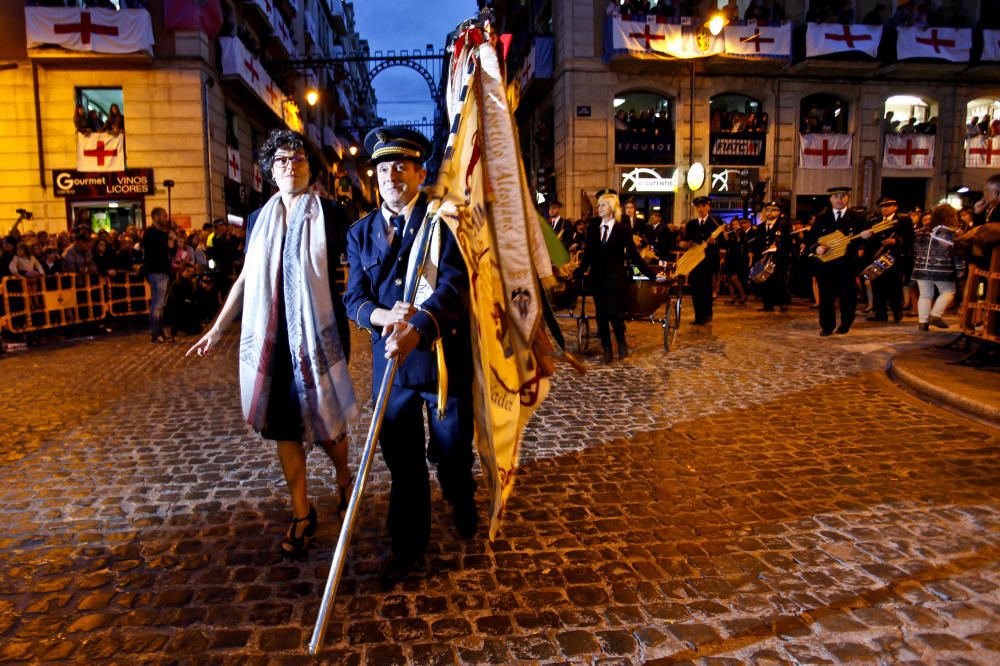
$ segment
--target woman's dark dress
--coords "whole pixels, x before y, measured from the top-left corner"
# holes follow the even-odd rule
[[[272,360],[270,393],[267,404],[266,424],[260,434],[266,439],[278,441],[303,441],[304,427],[297,388],[295,384],[287,331],[287,324],[284,297],[279,304],[277,334]],[[349,327],[343,302],[344,280],[338,279],[341,256],[346,252],[346,235],[349,224],[342,208],[333,202],[321,199],[323,207],[329,264],[328,276],[338,332],[345,357],[349,359],[350,347]],[[260,208],[248,217],[246,237],[248,241],[260,212]],[[277,292],[283,294],[282,274],[279,270]],[[282,254],[284,251],[284,236],[282,242]]]

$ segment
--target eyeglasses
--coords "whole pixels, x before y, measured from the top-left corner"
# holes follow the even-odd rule
[[[290,165],[297,167],[308,162],[308,158],[303,155],[296,154],[291,156],[276,156],[273,160],[273,166],[277,168],[284,168]]]

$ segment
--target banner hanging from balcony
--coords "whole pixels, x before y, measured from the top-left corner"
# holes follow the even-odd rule
[[[846,168],[851,166],[851,155],[853,139],[853,134],[838,134],[813,133],[809,134],[800,134],[800,144],[799,158],[800,166],[805,169]]]
[[[806,57],[813,57],[831,54],[850,52],[861,52],[873,58],[876,57],[883,30],[883,26],[827,23],[808,23],[806,35]]]
[[[935,27],[931,28],[899,27],[897,31],[897,58],[901,60],[912,58],[930,58],[946,60],[954,62],[968,62],[970,58],[970,52],[972,41],[972,29],[966,29]]]
[[[164,0],[163,8],[164,20],[164,27],[169,30],[186,30],[203,32],[209,39],[213,39],[219,34],[223,21],[222,10],[220,0]]]
[[[791,53],[791,23],[785,23],[776,27],[750,25],[746,26],[729,25],[724,28],[725,55],[736,57],[761,58],[789,58]]]
[[[710,137],[710,164],[739,165],[765,165],[765,157],[766,133],[756,132],[711,132]]]
[[[282,105],[284,94],[272,80],[257,58],[250,54],[239,38],[231,37],[220,37],[219,41],[222,51],[222,72],[224,76],[240,78],[279,118],[283,118]]]
[[[143,9],[127,9],[118,11],[107,9],[48,7],[25,7],[26,40],[28,48],[52,45],[75,51],[116,54],[124,54],[144,51],[152,55],[154,40],[149,13]]]
[[[967,139],[965,161],[965,166],[969,168],[990,168],[995,169],[1000,168],[1000,136],[979,136]]]
[[[982,32],[984,42],[980,61],[1000,61],[1000,30],[989,30],[985,29]]]
[[[94,132],[88,135],[77,133],[77,170],[83,172],[99,172],[124,171],[126,167],[126,159],[124,141],[124,134],[115,135],[108,133]]]
[[[935,136],[919,134],[887,134],[885,138],[885,145],[883,166],[902,169],[924,169],[933,167],[934,145]]]

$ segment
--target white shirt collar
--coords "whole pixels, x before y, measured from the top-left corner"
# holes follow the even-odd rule
[[[419,192],[407,203],[401,211],[393,212],[383,200],[381,207],[381,212],[384,219],[386,227],[385,231],[387,240],[391,242],[395,231],[390,221],[390,217],[400,214],[404,216],[406,223],[403,228],[408,224],[419,197]]]

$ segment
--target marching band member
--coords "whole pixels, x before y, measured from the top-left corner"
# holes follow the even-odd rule
[[[839,334],[847,334],[854,320],[857,301],[857,296],[855,283],[860,244],[855,240],[838,247],[822,245],[818,239],[837,231],[847,237],[858,234],[866,241],[872,233],[864,230],[868,224],[862,216],[848,208],[851,188],[847,187],[834,187],[828,189],[831,207],[818,215],[810,231],[809,244],[817,259],[814,263],[819,290],[819,320],[822,336],[830,336],[835,330]],[[835,301],[839,301],[840,325],[837,326],[836,308]],[[829,252],[836,257],[825,261],[820,259]]]
[[[889,228],[873,234],[867,243],[866,265],[888,253],[892,253],[893,265],[880,275],[872,280],[872,304],[873,314],[866,320],[888,322],[888,309],[892,310],[894,322],[899,323],[903,317],[903,285],[912,268],[913,244],[914,230],[910,219],[897,217],[897,200],[883,195],[877,202],[882,218],[875,223],[892,224]]]
[[[684,239],[680,244],[681,249],[687,249],[696,244],[707,242],[705,258],[688,276],[687,280],[691,290],[694,315],[693,325],[703,325],[712,322],[713,307],[713,279],[719,268],[719,248],[715,240],[709,238],[721,222],[710,214],[711,204],[709,196],[700,196],[693,199],[696,216],[687,223],[684,232]]]
[[[791,230],[789,221],[782,217],[779,204],[773,200],[764,204],[764,222],[757,227],[752,259],[756,261],[765,260],[769,254],[776,266],[770,277],[759,286],[762,303],[761,311],[770,312],[777,306],[781,311],[785,310],[786,297],[785,290],[785,277],[790,259],[791,243]]]
[[[641,257],[632,239],[632,229],[623,217],[617,193],[614,189],[605,189],[597,192],[598,206],[598,217],[591,220],[587,230],[587,236],[580,264],[576,271],[577,278],[581,278],[588,269],[588,290],[593,296],[596,310],[597,328],[603,351],[602,364],[610,363],[612,359],[611,330],[613,328],[620,360],[626,358],[628,353],[624,322],[621,312],[628,289],[631,284],[631,276],[627,265],[629,261],[650,279],[655,279],[656,275]]]

